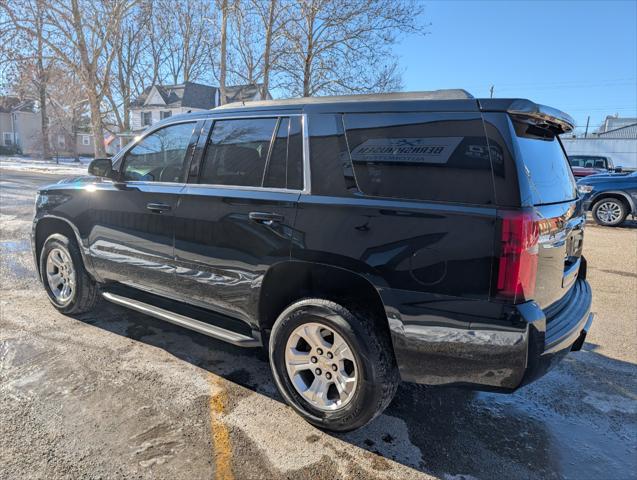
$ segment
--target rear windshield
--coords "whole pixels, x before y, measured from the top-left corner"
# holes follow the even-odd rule
[[[599,168],[603,169],[607,168],[607,162],[606,158],[602,157],[590,156],[569,156],[569,163],[573,166],[577,167],[594,168]]]
[[[538,129],[532,132],[532,127],[528,128],[516,124],[517,141],[522,162],[520,166],[528,182],[530,199],[522,199],[524,204],[529,203],[535,205],[557,203],[575,199],[577,195],[576,185],[566,156],[558,138],[550,134],[546,134]]]

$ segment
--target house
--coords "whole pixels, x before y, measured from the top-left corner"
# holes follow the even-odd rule
[[[7,154],[23,154],[31,156],[37,156],[42,154],[43,133],[41,123],[41,113],[36,109],[35,102],[31,100],[23,100],[15,96],[0,96],[0,152]],[[64,120],[49,115],[49,147],[51,155],[58,156],[73,156],[78,155],[89,156],[94,154],[94,137],[89,128],[87,118],[76,130]]]
[[[585,137],[572,137],[562,136],[561,140],[567,153],[571,155],[599,155],[611,157],[615,166],[621,166],[627,170],[637,169],[637,118],[631,117],[622,117],[616,116],[607,116],[605,120],[598,131]]]
[[[220,91],[218,87],[210,86],[193,82],[184,82],[183,84],[171,85],[154,85],[145,89],[142,94],[131,103],[131,131],[136,132],[171,116],[192,111],[207,110],[220,106]],[[249,101],[260,100],[260,92],[262,85],[239,85],[226,87],[226,103],[238,101]],[[268,92],[267,99],[272,99]]]
[[[637,139],[637,119],[628,119],[635,121],[632,123],[626,123],[622,126],[606,130],[606,131],[598,133],[598,137],[603,138],[612,138]]]
[[[637,118],[633,117],[619,117],[619,115],[610,115],[606,117],[606,118],[600,128],[597,132],[598,135],[605,135],[613,131],[627,127],[637,125]]]
[[[7,154],[24,153],[35,153],[41,150],[41,143],[42,137],[40,113],[36,112],[32,101],[24,100],[14,96],[0,96],[0,152]]]
[[[226,97],[223,103],[225,104],[237,102],[245,102],[261,100],[260,94],[263,84],[254,84],[250,85],[226,86]],[[262,100],[270,100],[272,99],[271,95],[267,91],[266,97]]]

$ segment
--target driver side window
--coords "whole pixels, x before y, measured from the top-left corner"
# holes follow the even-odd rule
[[[184,162],[196,122],[190,122],[171,125],[159,129],[144,138],[138,143],[125,155],[123,167],[123,176],[125,181],[170,182],[182,182]]]

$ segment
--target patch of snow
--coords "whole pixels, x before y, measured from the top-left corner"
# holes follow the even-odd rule
[[[80,157],[80,161],[76,162],[74,158],[65,157],[61,157],[56,161],[55,159],[47,160],[40,158],[35,158],[15,156],[0,156],[0,168],[5,169],[32,172],[54,174],[62,174],[83,175],[87,173],[87,167],[93,158],[89,157]]]

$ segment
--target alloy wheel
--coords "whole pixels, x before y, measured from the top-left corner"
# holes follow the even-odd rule
[[[71,300],[74,294],[76,286],[76,275],[72,260],[68,252],[60,248],[53,248],[48,254],[46,262],[46,277],[49,288],[58,303],[62,305]]]
[[[618,221],[621,217],[622,211],[620,206],[616,202],[610,201],[605,201],[599,205],[596,212],[598,217],[602,222],[607,223],[614,223]]]
[[[331,328],[319,323],[306,323],[296,328],[288,338],[285,353],[286,369],[293,386],[300,395],[317,409],[325,411],[333,411],[342,408],[352,400],[358,384],[358,370],[352,350],[343,337]]]

